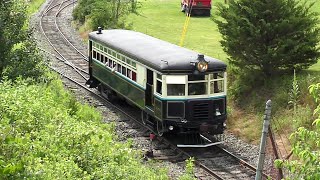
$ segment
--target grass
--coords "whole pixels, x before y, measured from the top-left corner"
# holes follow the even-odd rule
[[[27,1],[28,6],[27,9],[27,14],[29,17],[35,13],[39,11],[39,9],[41,6],[45,1],[46,0],[29,0],[31,1]]]
[[[175,44],[179,45],[180,40],[186,17],[180,10],[180,0],[163,0],[157,1],[151,0],[139,1],[142,2],[142,8],[139,10],[140,14],[138,15],[131,15],[129,18],[129,22],[133,22],[133,30],[141,32]],[[210,17],[191,17],[189,25],[187,31],[184,43],[184,47],[216,58],[227,62],[227,56],[224,52],[219,42],[222,39],[218,31],[217,26],[211,19]],[[214,5],[218,2],[222,2],[222,0],[213,1]],[[212,13],[214,13],[216,9],[212,9]]]

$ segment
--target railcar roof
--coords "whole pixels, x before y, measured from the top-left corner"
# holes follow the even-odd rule
[[[102,30],[102,34],[97,34],[97,31],[89,33],[89,38],[99,42],[120,52],[160,72],[190,72],[194,70],[194,65],[190,62],[197,62],[198,55],[199,53],[170,43],[150,36],[142,33],[128,30],[116,29],[111,30]],[[208,71],[226,70],[226,64],[219,60],[208,56],[204,56],[205,60],[209,62]]]

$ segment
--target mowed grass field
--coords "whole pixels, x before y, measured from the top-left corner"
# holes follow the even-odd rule
[[[140,0],[143,8],[139,9],[140,15],[133,15],[129,18],[133,23],[133,30],[141,32],[175,44],[179,45],[180,40],[186,17],[183,12],[180,11],[180,0]],[[226,61],[227,57],[219,43],[221,37],[218,31],[216,24],[212,21],[210,17],[191,17],[187,31],[184,43],[184,47],[188,48],[207,55]],[[223,0],[214,1],[212,3],[222,2]],[[214,13],[215,9],[211,12]]]
[[[131,15],[128,21],[133,23],[133,30],[141,32],[178,45],[180,41],[186,17],[180,10],[180,0],[140,0],[142,6],[139,10],[139,15]],[[211,17],[191,17],[184,42],[184,47],[191,49],[200,53],[202,53],[221,60],[227,62],[227,56],[220,44],[221,36],[218,31],[217,26],[211,19],[217,17],[216,3],[224,3],[224,0],[212,0],[213,9],[211,11]],[[320,2],[318,0],[312,10],[320,12]],[[309,69],[320,71],[320,61]]]

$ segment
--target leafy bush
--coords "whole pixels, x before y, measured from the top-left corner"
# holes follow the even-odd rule
[[[27,77],[31,77],[36,79],[41,77],[44,73],[45,69],[42,63],[42,59],[38,52],[34,42],[31,37],[31,32],[23,27],[27,19],[25,2],[21,0],[7,0],[5,1],[0,1],[0,55],[1,59],[0,64],[0,81],[5,75],[7,78],[14,79],[20,76],[27,78]]]
[[[320,179],[320,129],[320,83],[316,83],[318,84],[311,85],[309,89],[310,90],[310,94],[314,97],[315,101],[318,105],[314,112],[317,118],[313,123],[313,129],[308,129],[304,127],[301,127],[295,132],[291,135],[291,139],[293,142],[293,149],[292,147],[293,154],[296,159],[294,160],[276,160],[275,164],[279,167],[285,168],[291,173],[287,179]]]
[[[97,27],[101,27],[105,29],[116,28],[122,28],[124,29],[129,28],[128,23],[126,23],[126,19],[129,14],[137,11],[138,6],[138,2],[135,0],[124,1],[116,0],[81,0],[75,9],[73,13],[73,18],[81,24],[83,24],[87,21],[90,22],[91,29],[97,29]]]
[[[71,95],[65,91],[61,82],[56,80],[51,81],[48,85],[29,85],[24,81],[18,80],[17,82],[5,81],[0,83],[0,179],[109,179],[167,179],[167,176],[156,169],[150,169],[140,164],[140,154],[130,148],[131,143],[118,143],[114,141],[113,126],[101,122],[101,114],[95,111],[90,107],[86,105],[82,105],[75,101]]]

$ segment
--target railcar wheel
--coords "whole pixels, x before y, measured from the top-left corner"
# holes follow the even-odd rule
[[[102,96],[110,101],[114,101],[115,100],[115,96],[113,92],[107,88],[102,85],[100,85],[99,88],[100,92]]]
[[[163,122],[157,120],[157,132],[158,136],[163,136],[164,132],[164,126]]]
[[[143,124],[146,125],[147,120],[148,116],[148,115],[145,111],[141,110],[141,119]]]

